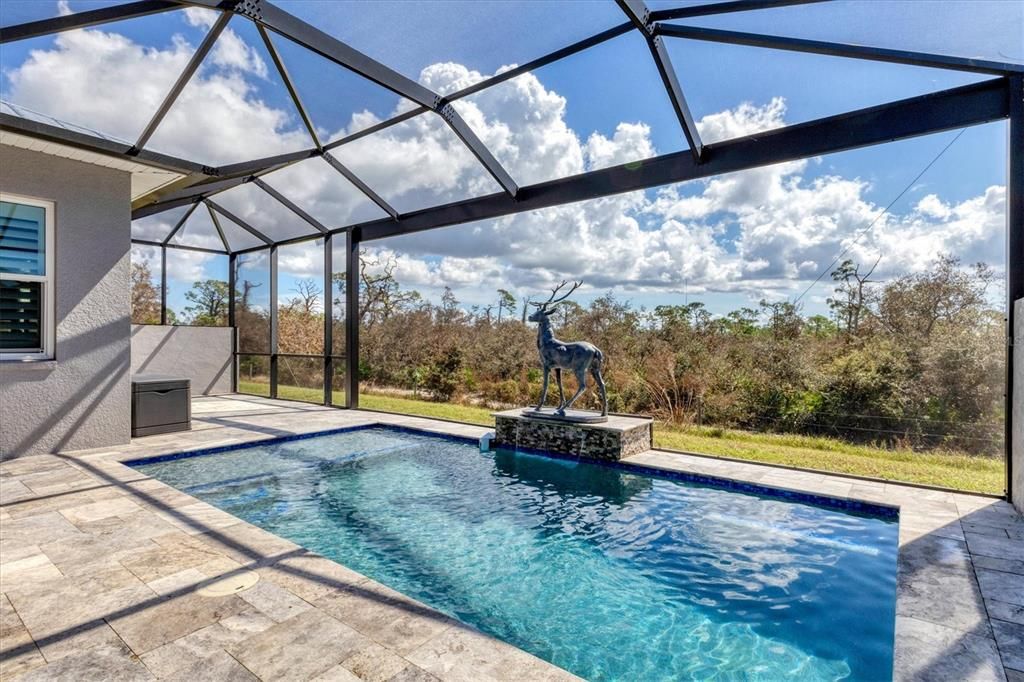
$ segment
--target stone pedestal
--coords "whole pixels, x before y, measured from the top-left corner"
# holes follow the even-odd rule
[[[604,423],[576,423],[557,421],[548,416],[541,418],[533,417],[519,408],[494,414],[496,421],[496,435],[492,443],[494,447],[530,449],[599,460],[617,461],[652,448],[652,419],[630,416],[609,416]]]

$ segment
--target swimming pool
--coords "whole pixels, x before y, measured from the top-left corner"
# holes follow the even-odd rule
[[[137,461],[133,467],[250,522],[333,559],[422,602],[590,680],[729,679],[878,680],[891,678],[895,611],[897,528],[894,510],[867,506],[851,511],[834,501],[796,498],[766,489],[655,475],[649,471],[500,450],[483,454],[469,441],[386,427],[372,427],[260,445]]]

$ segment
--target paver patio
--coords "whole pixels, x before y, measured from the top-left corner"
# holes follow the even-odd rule
[[[234,395],[194,400],[192,432],[141,438],[119,448],[18,458],[0,464],[0,673],[4,679],[103,679],[536,680],[575,679],[572,675],[512,646],[478,632],[345,567],[262,530],[120,464],[140,457],[360,424],[388,423],[476,438],[488,429],[439,421]],[[1024,520],[1002,500],[650,450],[628,460],[640,464],[900,506],[900,525],[895,664],[896,679],[1024,681]]]

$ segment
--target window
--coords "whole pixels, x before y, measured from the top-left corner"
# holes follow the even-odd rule
[[[41,360],[54,358],[54,236],[53,225],[54,203],[46,201],[0,193],[0,360]]]

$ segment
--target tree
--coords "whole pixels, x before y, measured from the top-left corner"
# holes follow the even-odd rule
[[[884,325],[893,333],[915,337],[919,339],[930,337],[939,322],[951,323],[968,322],[977,317],[987,304],[986,294],[994,279],[994,275],[987,265],[980,263],[966,270],[961,268],[959,259],[948,255],[941,255],[931,267],[919,273],[905,275],[887,284],[882,293],[878,306],[878,314]]]
[[[836,297],[827,299],[828,304],[838,319],[848,337],[856,336],[859,330],[862,319],[867,309],[867,295],[866,286],[870,283],[869,279],[880,261],[880,256],[866,273],[860,274],[859,266],[849,259],[845,260],[831,274],[832,279],[838,284],[835,289]]]
[[[193,284],[192,289],[185,293],[185,298],[192,304],[184,308],[190,324],[198,326],[223,326],[227,324],[228,301],[228,284],[220,280],[208,279]]]
[[[497,320],[499,324],[502,319],[502,311],[504,310],[510,313],[515,310],[517,301],[515,297],[508,291],[504,289],[498,289],[497,291],[499,295],[498,304],[498,316]]]
[[[396,312],[406,307],[418,304],[421,300],[420,293],[413,291],[403,291],[394,275],[394,271],[397,266],[397,260],[392,254],[382,261],[378,259],[368,259],[361,253],[359,258],[360,264],[359,319],[360,325],[369,328],[387,319]],[[345,295],[344,274],[334,276],[339,283],[340,295]]]
[[[458,347],[449,347],[433,363],[427,375],[425,382],[426,387],[434,399],[440,401],[448,401],[452,399],[459,387],[459,380],[463,362],[463,353]]]
[[[311,279],[305,279],[296,281],[293,291],[298,295],[289,300],[288,307],[300,310],[306,314],[314,314],[320,307],[322,290],[315,280]]]
[[[139,324],[159,324],[161,320],[160,312],[161,304],[159,289],[154,285],[148,263],[143,261],[141,262],[133,262],[131,266],[131,315],[132,323]]]

